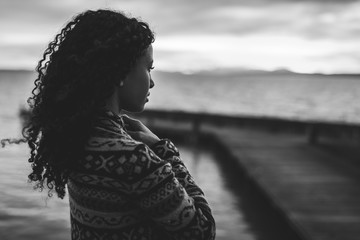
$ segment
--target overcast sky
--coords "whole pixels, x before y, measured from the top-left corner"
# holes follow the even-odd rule
[[[223,68],[245,68],[269,70],[286,69],[298,72],[343,73],[360,73],[360,0],[208,0],[60,0],[0,0],[0,68],[17,68],[34,69],[47,44],[72,16],[87,9],[110,8],[124,11],[149,23],[156,34],[154,49],[155,67],[159,70],[187,72]]]

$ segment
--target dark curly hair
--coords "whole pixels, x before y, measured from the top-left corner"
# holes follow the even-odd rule
[[[38,74],[32,94],[28,100],[31,110],[31,116],[28,124],[23,130],[23,136],[27,141],[31,151],[29,161],[33,170],[28,177],[30,182],[35,182],[35,188],[42,190],[47,186],[49,198],[56,191],[58,197],[63,198],[65,194],[65,188],[68,178],[68,174],[83,152],[83,147],[91,129],[92,120],[98,111],[105,106],[106,99],[111,96],[115,85],[128,74],[138,59],[144,54],[146,49],[154,42],[154,35],[147,24],[134,18],[130,18],[119,12],[111,10],[102,10],[92,11],[88,10],[74,17],[49,44],[36,68]]]

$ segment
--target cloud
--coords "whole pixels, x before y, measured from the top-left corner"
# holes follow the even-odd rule
[[[282,67],[299,72],[322,72],[326,73],[347,72],[358,72],[358,64],[357,60],[353,58],[355,54],[351,51],[359,46],[356,40],[350,40],[345,44],[334,40],[326,39],[311,40],[298,38],[293,36],[279,36],[274,34],[272,35],[258,35],[238,36],[226,35],[211,36],[207,35],[199,36],[172,36],[159,39],[154,45],[155,53],[155,64],[157,68],[169,70],[176,69],[187,72],[191,72],[197,69],[209,70],[213,68],[237,68],[241,67],[250,68],[272,70]],[[331,59],[327,59],[330,55]]]
[[[0,0],[0,48],[2,55],[0,59],[0,67],[14,56],[19,60],[23,51],[23,61],[37,58],[46,45],[53,37],[72,16],[87,9],[110,8],[121,10],[147,21],[156,33],[157,39],[155,44],[159,52],[160,66],[167,68],[189,68],[238,66],[260,62],[264,68],[271,68],[276,63],[278,67],[299,66],[305,66],[302,61],[309,61],[308,66],[301,68],[311,70],[311,64],[319,64],[320,68],[325,69],[326,62],[320,64],[318,59],[324,56],[339,54],[339,58],[346,59],[339,68],[347,69],[345,62],[357,62],[353,56],[358,56],[360,47],[358,43],[360,39],[360,1],[354,0],[307,0],[303,1],[289,0],[191,0],[180,1],[176,0],[76,0],[49,1],[37,0],[26,1],[20,0]],[[244,57],[239,61],[235,60],[234,53]],[[336,60],[328,62],[329,70]],[[254,40],[260,48],[256,49],[256,44],[250,44]],[[334,45],[327,47],[329,42]],[[20,63],[16,61],[14,65]]]
[[[77,1],[65,0],[60,2],[36,0],[29,1],[15,0],[10,1],[0,0],[0,25],[10,26],[14,29],[20,28],[52,32],[56,32],[75,14],[89,8],[94,9],[104,7],[109,7],[129,12],[136,16],[141,16],[144,20],[149,22],[156,32],[162,35],[184,33],[192,34],[203,33],[220,34],[218,33],[248,34],[266,31],[295,34],[314,38],[318,37],[357,36],[357,25],[359,21],[360,1],[350,0],[341,1],[329,0],[296,1],[292,0],[231,0],[219,1],[215,0],[199,1],[187,1],[163,0],[144,1],[136,0],[129,1],[109,0],[105,1],[91,0],[81,0]]]
[[[181,18],[171,19],[165,24],[161,25],[161,33],[168,34],[178,33],[191,34],[205,33],[210,34],[230,34],[239,35],[256,34],[260,32],[269,32],[288,35],[295,35],[310,38],[340,38],[359,37],[358,31],[360,28],[358,23],[360,22],[360,3],[356,2],[343,6],[336,4],[324,6],[318,2],[312,2],[308,4],[289,3],[290,1],[277,1],[284,4],[270,4],[262,6],[249,6],[238,5],[234,6],[228,5],[219,5],[216,7],[208,7],[193,14],[185,11],[182,15],[188,15],[186,19]],[[175,16],[175,13],[171,11],[167,14]]]

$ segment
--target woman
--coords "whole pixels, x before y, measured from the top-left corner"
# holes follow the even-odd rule
[[[155,87],[150,72],[153,67],[153,47],[154,35],[146,23],[111,10],[98,10],[81,13],[68,23],[48,46],[37,68],[38,76],[29,102],[32,109],[32,115],[28,125],[23,131],[31,150],[29,161],[33,167],[29,178],[40,190],[47,186],[50,197],[54,191],[62,199],[65,194],[65,185],[68,187],[71,214],[71,231],[72,239],[215,239],[215,224],[211,211],[202,191],[195,183],[181,159],[178,151],[172,142],[166,139],[160,139],[139,121],[119,113],[123,110],[130,112],[141,112],[148,99],[150,88]]]

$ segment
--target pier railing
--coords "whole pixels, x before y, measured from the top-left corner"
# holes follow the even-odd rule
[[[186,122],[191,124],[191,132],[196,135],[201,131],[201,125],[208,124],[216,126],[225,126],[262,129],[273,132],[288,132],[300,134],[303,134],[309,144],[314,144],[318,143],[320,138],[324,137],[325,138],[342,139],[360,143],[360,124],[354,124],[330,122],[311,121],[287,119],[272,117],[244,116],[234,116],[206,113],[175,111],[149,109],[137,114],[132,114],[147,121],[164,120],[174,122]]]

